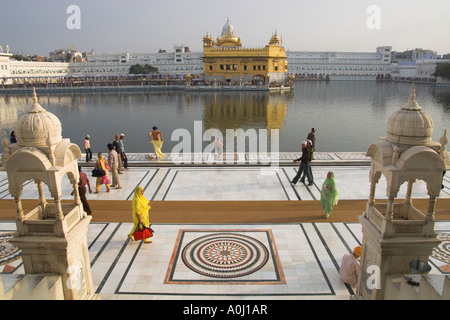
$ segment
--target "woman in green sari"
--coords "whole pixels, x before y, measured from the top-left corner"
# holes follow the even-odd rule
[[[332,172],[328,172],[327,177],[322,186],[320,203],[325,212],[325,217],[328,219],[332,210],[333,206],[337,204],[339,199],[339,195],[334,178],[334,173]]]

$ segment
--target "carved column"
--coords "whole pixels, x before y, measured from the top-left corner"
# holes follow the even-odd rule
[[[46,203],[47,203],[44,194],[43,185],[42,181],[38,181],[36,182],[37,186],[39,195],[39,203],[42,209],[43,219],[44,217],[44,219],[48,217],[47,213],[45,209]]]
[[[385,214],[385,220],[387,221],[391,221],[393,218],[393,213],[394,201],[394,197],[389,196],[388,202]]]
[[[24,219],[24,214],[21,201],[21,195],[19,195],[14,197],[16,205],[16,210],[17,218],[18,220],[23,221]]]
[[[56,215],[55,216],[56,220],[62,221],[64,218],[64,216],[61,201],[61,196],[60,198],[59,194],[57,198],[55,198],[56,211]]]
[[[405,199],[405,203],[409,204],[409,205],[411,204],[412,188],[415,181],[415,179],[410,179],[412,180],[408,180],[407,190]]]
[[[436,196],[432,195],[434,196],[430,196],[429,201],[428,207],[426,215],[426,219],[429,221],[434,221],[435,209],[436,200]]]

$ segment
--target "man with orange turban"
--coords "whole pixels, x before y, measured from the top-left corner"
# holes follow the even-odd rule
[[[362,246],[356,246],[351,254],[345,254],[342,259],[340,270],[340,277],[343,282],[352,286],[356,286],[360,267],[360,263],[358,259],[360,258],[362,250]]]

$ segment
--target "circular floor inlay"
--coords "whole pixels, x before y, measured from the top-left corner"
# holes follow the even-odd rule
[[[265,265],[269,257],[268,249],[258,240],[247,235],[231,233],[216,233],[196,238],[185,246],[182,252],[182,258],[185,265],[190,269],[195,272],[206,276],[218,278],[230,278],[239,277],[251,274],[260,269]]]
[[[14,233],[2,233],[4,234],[0,234],[0,266],[3,265],[7,264],[11,262],[20,258],[21,258],[21,250],[12,244],[9,240],[13,238],[14,237]]]
[[[433,250],[432,256],[435,258],[440,260],[448,264],[450,263],[450,234],[448,233],[439,233],[437,236],[440,241],[441,239],[441,243],[435,248]]]

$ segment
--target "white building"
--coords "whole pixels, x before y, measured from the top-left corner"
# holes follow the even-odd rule
[[[287,52],[288,68],[288,73],[296,76],[296,78],[309,78],[316,79],[320,78],[332,80],[374,80],[380,76],[384,77],[391,74],[391,46],[377,47],[376,52],[319,52],[291,51]]]
[[[19,61],[12,58],[13,56],[9,51],[9,47],[4,53],[0,45],[0,85],[15,84],[32,83],[36,81],[47,83],[59,81],[68,75],[69,65],[68,63],[53,62]]]
[[[45,78],[60,77],[64,77],[68,75],[68,70],[69,64],[61,62],[44,62],[26,61],[22,61],[10,60],[10,68],[11,76],[18,79],[21,78],[27,78],[36,77]]]
[[[8,78],[11,76],[10,61],[12,54],[4,52],[3,53],[1,49],[0,51],[0,84],[1,84],[5,81],[4,79]]]
[[[65,81],[64,77],[77,76],[85,77],[94,76],[113,76],[128,75],[131,66],[137,64],[143,65],[148,64],[157,68],[161,75],[202,75],[204,71],[203,58],[203,52],[191,52],[188,47],[181,45],[174,45],[174,52],[143,53],[87,54],[85,62],[74,62],[70,63],[56,62],[15,61],[9,51],[4,53],[0,46],[0,84],[25,83],[41,82],[48,83]],[[360,80],[372,80],[389,78],[398,80],[407,79],[428,79],[424,81],[435,81],[434,72],[438,63],[450,62],[450,59],[438,59],[427,51],[423,50],[426,54],[419,54],[415,51],[393,54],[390,46],[376,47],[376,52],[325,52],[303,51],[286,51],[288,64],[288,74],[294,75],[298,79]],[[400,61],[396,57],[406,57],[407,61]],[[392,55],[396,60],[391,60]]]
[[[390,63],[391,47],[379,47],[375,53],[319,52],[301,52],[295,51],[287,52],[288,68],[288,73],[293,74],[300,78],[312,78],[327,77],[331,80],[346,80],[350,79],[363,80],[374,80],[380,75],[384,76],[391,73]],[[69,75],[76,76],[103,75],[126,75],[132,65],[139,64],[143,65],[148,64],[157,68],[161,74],[179,74],[184,75],[188,73],[192,75],[203,73],[203,65],[202,52],[192,52],[183,45],[174,47],[174,51],[169,53],[164,51],[156,53],[133,53],[99,54],[88,55],[86,63],[71,63],[69,67]]]
[[[83,63],[71,63],[69,67],[69,74],[73,76],[116,75],[125,75],[129,73],[129,68],[133,65],[139,64],[143,65],[148,64],[158,69],[160,74],[199,74],[203,73],[203,61],[201,52],[191,52],[188,47],[181,46],[174,46],[174,52],[169,53],[165,51],[161,51],[157,53],[130,53],[104,54],[93,54],[87,55],[87,62]]]
[[[393,79],[402,79],[413,80],[430,81],[434,81],[437,79],[434,75],[437,65],[441,63],[450,63],[450,59],[425,59],[423,60],[417,60],[414,62],[398,62],[392,63],[392,68],[393,70],[392,75]]]

